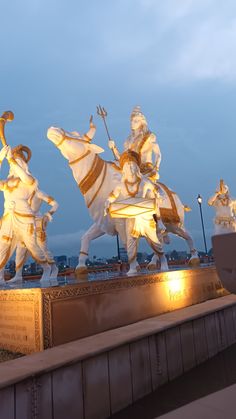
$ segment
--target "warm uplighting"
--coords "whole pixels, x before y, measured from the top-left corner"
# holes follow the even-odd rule
[[[165,281],[165,286],[169,296],[170,300],[174,301],[175,299],[180,297],[184,291],[185,287],[185,275],[186,277],[185,271],[181,270],[177,271],[169,271],[162,273],[163,280]]]
[[[168,287],[172,294],[173,293],[177,293],[181,291],[182,287],[181,281],[182,282],[180,278],[177,278],[169,281],[168,282]]]

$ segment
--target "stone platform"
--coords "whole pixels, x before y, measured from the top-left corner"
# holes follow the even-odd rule
[[[161,273],[143,273],[130,277],[120,275],[109,278],[104,274],[97,280],[81,282],[71,279],[64,279],[59,282],[59,286],[55,287],[41,288],[39,282],[28,283],[17,289],[6,284],[5,288],[0,290],[0,348],[28,354],[102,332],[120,327],[181,308],[200,303],[207,300],[223,296],[228,293],[223,289],[214,267],[205,267],[203,268],[178,270]]]

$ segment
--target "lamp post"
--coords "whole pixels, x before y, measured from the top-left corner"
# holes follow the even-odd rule
[[[202,230],[204,242],[206,256],[208,255],[207,248],[205,232],[203,217],[202,210],[202,196],[199,194],[198,193],[197,200],[199,205],[201,221],[202,226]]]
[[[120,253],[119,238],[118,234],[116,234],[117,249],[118,263],[122,262],[121,261]]]

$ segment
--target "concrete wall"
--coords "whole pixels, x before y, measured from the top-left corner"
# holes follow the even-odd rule
[[[106,418],[129,405],[171,380],[211,357],[236,341],[236,296],[231,295],[148,319],[140,322],[63,345],[13,361],[6,362],[0,365],[0,419],[92,419]]]

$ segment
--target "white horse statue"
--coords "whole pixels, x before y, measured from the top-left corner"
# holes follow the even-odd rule
[[[47,136],[60,151],[68,161],[75,180],[84,196],[87,207],[94,223],[84,235],[81,240],[81,249],[79,257],[79,262],[75,273],[87,273],[86,260],[88,256],[89,246],[91,241],[106,234],[112,235],[119,234],[124,244],[126,244],[124,232],[124,220],[112,218],[108,216],[104,217],[104,208],[105,202],[108,196],[114,189],[121,179],[121,173],[119,168],[114,163],[105,161],[97,155],[105,150],[100,147],[91,143],[88,135],[84,135],[83,138],[76,132],[68,132],[60,128],[52,127],[48,129]],[[192,255],[191,261],[197,263],[199,260],[197,252],[194,248],[192,239],[183,226],[185,208],[176,194],[171,191],[163,184],[158,183],[165,197],[160,206],[162,219],[168,232],[171,232],[185,239],[189,246]],[[160,256],[161,270],[167,270],[168,266],[164,255]],[[156,254],[150,264],[156,263],[157,257]]]

